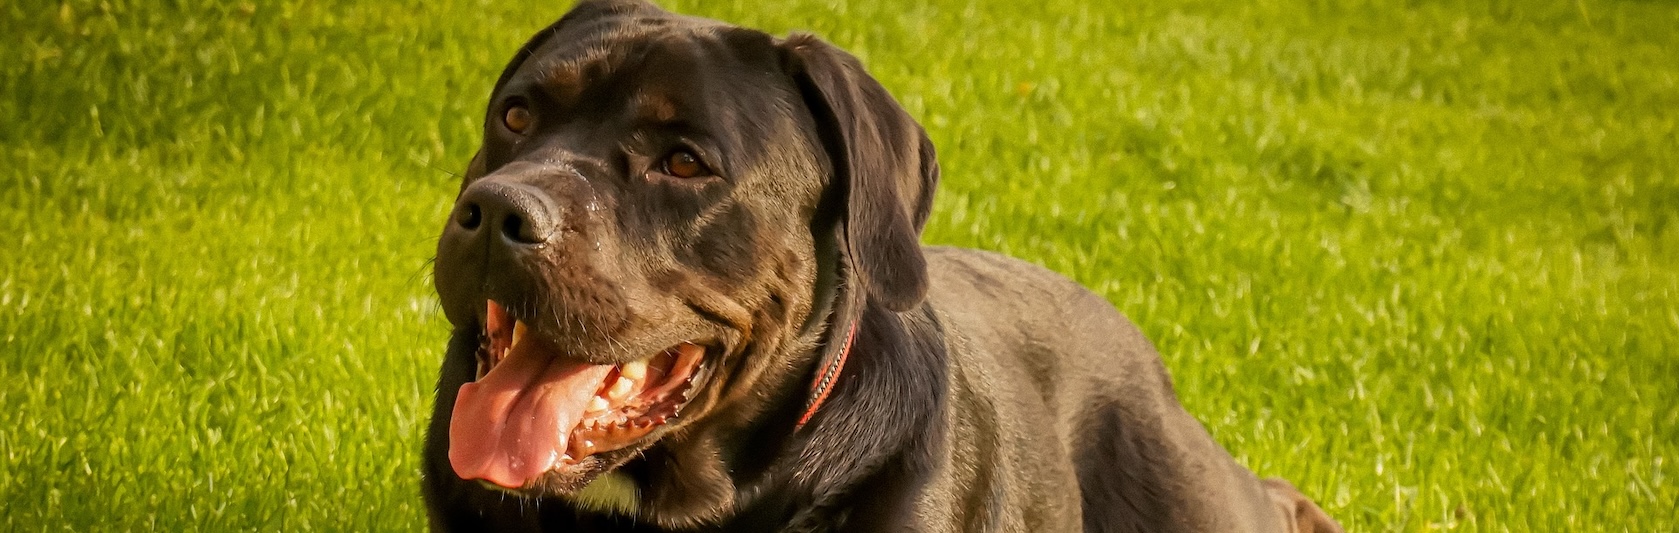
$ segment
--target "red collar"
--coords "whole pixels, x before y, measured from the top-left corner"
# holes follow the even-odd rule
[[[843,345],[837,355],[825,365],[811,385],[811,394],[805,411],[796,426],[802,428],[813,416],[827,399],[843,369],[853,344],[857,324],[853,323],[848,329]]]

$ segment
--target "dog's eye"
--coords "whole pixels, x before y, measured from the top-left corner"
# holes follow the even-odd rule
[[[701,162],[697,156],[687,150],[678,150],[666,157],[663,163],[663,171],[669,175],[681,178],[692,178],[706,176],[711,174],[710,170]]]
[[[504,114],[504,125],[511,131],[515,133],[523,133],[530,126],[532,118],[530,111],[523,105],[514,104],[516,105],[509,106]]]

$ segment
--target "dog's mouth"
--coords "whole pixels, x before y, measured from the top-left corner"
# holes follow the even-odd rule
[[[589,456],[628,447],[675,419],[706,372],[705,347],[686,341],[640,360],[618,364],[595,364],[561,355],[547,342],[527,333],[527,326],[494,301],[489,301],[477,357],[477,379],[460,387],[451,417],[449,458],[456,473],[464,479],[480,479],[508,489],[532,487],[549,471],[579,470]]]

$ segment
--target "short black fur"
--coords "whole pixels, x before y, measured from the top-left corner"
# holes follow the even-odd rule
[[[639,0],[586,0],[521,46],[493,85],[484,134],[439,242],[435,279],[442,307],[454,328],[442,366],[425,450],[423,487],[433,529],[442,531],[789,532],[952,531],[1339,531],[1332,520],[1285,481],[1259,480],[1235,462],[1178,404],[1153,346],[1105,300],[1038,266],[983,252],[920,245],[941,172],[928,134],[849,53],[807,34],[778,39],[756,31],[668,13]],[[600,366],[627,364],[679,345],[703,346],[709,372],[677,416],[645,435],[504,489],[458,476],[449,451],[459,389],[476,379],[488,301],[505,303],[550,359]],[[484,204],[517,222],[542,225],[510,241],[465,222]],[[695,151],[716,174],[681,179],[661,172],[657,162],[674,148]],[[850,354],[824,404],[813,403],[812,382],[844,352]],[[533,124],[514,132],[501,121],[507,105],[528,105]],[[609,479],[629,492],[594,493]]]

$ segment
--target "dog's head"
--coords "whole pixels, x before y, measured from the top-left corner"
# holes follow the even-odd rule
[[[669,445],[706,424],[736,423],[776,408],[806,375],[837,295],[843,292],[892,310],[909,310],[924,298],[928,278],[918,242],[939,172],[930,143],[919,127],[849,54],[806,35],[777,39],[761,32],[670,14],[639,1],[585,1],[521,48],[496,83],[488,108],[483,144],[472,161],[439,242],[435,278],[443,309],[456,331],[454,362],[467,370],[454,391],[447,366],[439,405],[452,405],[447,454],[456,474],[527,495],[567,494],[662,442]]]

